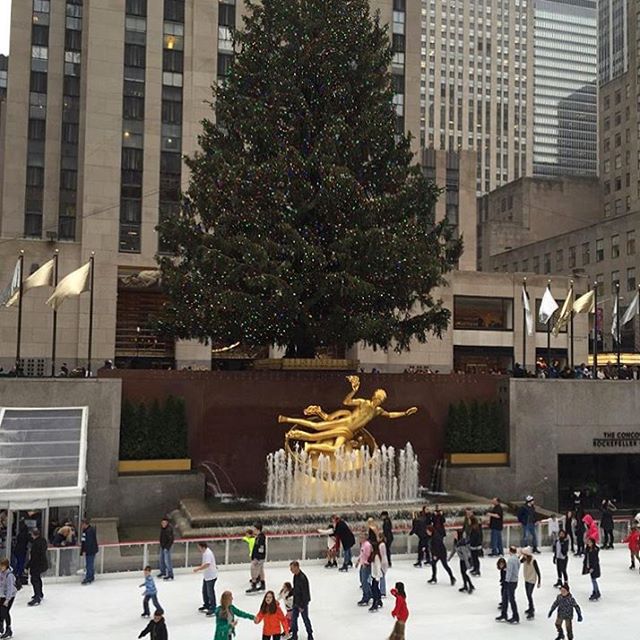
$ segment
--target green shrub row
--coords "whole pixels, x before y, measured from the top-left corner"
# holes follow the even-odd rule
[[[457,404],[450,404],[445,435],[445,447],[447,453],[484,453],[505,452],[507,444],[505,419],[502,407],[498,402],[483,402],[473,401],[469,403],[462,401]]]
[[[156,399],[149,408],[145,403],[133,403],[128,400],[123,401],[121,416],[120,437],[120,460],[178,459],[188,457],[187,436],[188,431],[185,404],[183,399],[170,396],[161,404]]]

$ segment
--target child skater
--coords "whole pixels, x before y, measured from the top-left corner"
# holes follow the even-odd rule
[[[152,640],[168,640],[168,634],[164,616],[163,618],[164,612],[162,609],[156,609],[154,613],[153,618],[148,624],[146,628],[139,634],[138,638],[142,638],[148,634]]]
[[[633,521],[631,530],[628,536],[622,541],[628,544],[630,555],[630,559],[631,563],[629,567],[631,570],[635,569],[635,562],[637,559],[640,566],[640,531],[637,524]]]
[[[152,570],[150,566],[146,566],[144,569],[144,583],[138,586],[144,587],[143,598],[143,612],[140,617],[148,618],[150,616],[149,605],[149,600],[152,600],[156,610],[163,610],[157,598],[157,589],[152,574]]]
[[[278,599],[283,601],[285,608],[286,616],[290,627],[291,623],[293,610],[293,587],[290,582],[285,582],[282,587],[278,595]]]
[[[454,538],[453,549],[449,557],[450,561],[454,555],[458,555],[460,562],[460,569],[463,581],[463,587],[459,588],[459,592],[466,592],[472,594],[475,589],[467,572],[472,568],[471,553],[468,542],[462,531],[456,531],[454,534]]]
[[[336,539],[333,523],[330,523],[326,529],[318,529],[318,533],[327,536],[327,563],[325,564],[325,568],[332,568],[337,567],[337,557],[339,550],[340,542]]]
[[[406,601],[406,595],[404,583],[400,582],[396,582],[395,588],[391,589],[391,593],[395,598],[396,601],[395,606],[391,614],[396,620],[393,630],[388,640],[405,640],[405,628],[409,613]]]
[[[507,565],[506,560],[502,557],[500,557],[497,562],[496,565],[500,575],[499,581],[500,587],[500,602],[497,609],[502,609],[504,605],[508,598],[506,590],[506,571]]]
[[[267,591],[265,595],[259,611],[254,620],[256,624],[263,622],[262,640],[281,640],[283,633],[286,637],[289,631],[289,622],[279,606],[273,591]]]
[[[242,618],[255,620],[254,615],[245,612],[237,608],[233,604],[233,594],[229,591],[224,591],[220,600],[220,605],[216,608],[215,613],[216,626],[214,640],[229,640],[234,634],[238,620],[235,618]]]
[[[569,585],[565,583],[560,588],[560,593],[557,597],[548,614],[549,619],[557,608],[557,615],[555,624],[558,634],[555,640],[562,640],[565,638],[563,628],[563,622],[567,633],[567,640],[573,640],[573,631],[572,627],[573,611],[575,609],[577,616],[577,621],[580,622],[583,620],[581,610],[579,606],[573,597],[570,592]]]

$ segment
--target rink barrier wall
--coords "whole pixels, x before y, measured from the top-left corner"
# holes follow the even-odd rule
[[[205,541],[213,551],[218,566],[237,566],[250,563],[248,547],[240,535],[176,539],[172,548],[172,561],[174,570],[181,570],[201,564],[201,555],[197,547],[198,541]],[[158,541],[137,541],[101,545],[95,564],[96,574],[112,574],[142,571],[145,566],[151,565],[154,570],[158,567],[159,545]],[[273,563],[284,563],[294,560],[306,562],[326,560],[327,535],[316,533],[291,532],[268,534],[267,561]],[[48,579],[72,576],[82,571],[84,564],[79,547],[49,547],[49,571],[46,575]],[[394,530],[393,555],[401,557],[417,553],[417,538],[411,535],[409,529]],[[503,529],[503,543],[506,550],[511,543],[521,546],[521,524],[508,522]],[[631,519],[615,519],[614,541],[619,543],[630,529]],[[537,522],[536,533],[540,546],[550,546],[551,540],[546,522]],[[489,548],[490,529],[483,528],[483,548]],[[448,525],[447,530],[457,529],[460,525]],[[297,539],[297,545],[291,544]]]

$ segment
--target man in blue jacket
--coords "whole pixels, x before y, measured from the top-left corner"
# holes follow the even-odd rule
[[[97,534],[95,529],[90,523],[89,519],[83,519],[81,525],[82,534],[81,535],[81,549],[80,553],[85,556],[85,577],[81,584],[85,585],[91,584],[95,578],[95,557],[99,550],[97,539]]]

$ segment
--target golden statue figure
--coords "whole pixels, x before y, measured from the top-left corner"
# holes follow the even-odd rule
[[[412,407],[404,411],[389,412],[381,407],[388,396],[383,389],[377,389],[370,399],[358,398],[354,397],[360,386],[359,376],[351,375],[346,378],[352,386],[342,404],[353,409],[340,409],[328,414],[318,405],[310,405],[304,411],[304,415],[311,418],[292,418],[280,415],[277,422],[296,425],[305,429],[292,429],[287,432],[286,439],[289,450],[290,441],[295,440],[305,442],[305,452],[315,457],[321,454],[332,456],[342,447],[348,450],[356,450],[366,444],[373,453],[377,446],[373,437],[365,428],[370,421],[379,416],[392,419],[408,416],[416,413],[418,408]]]

